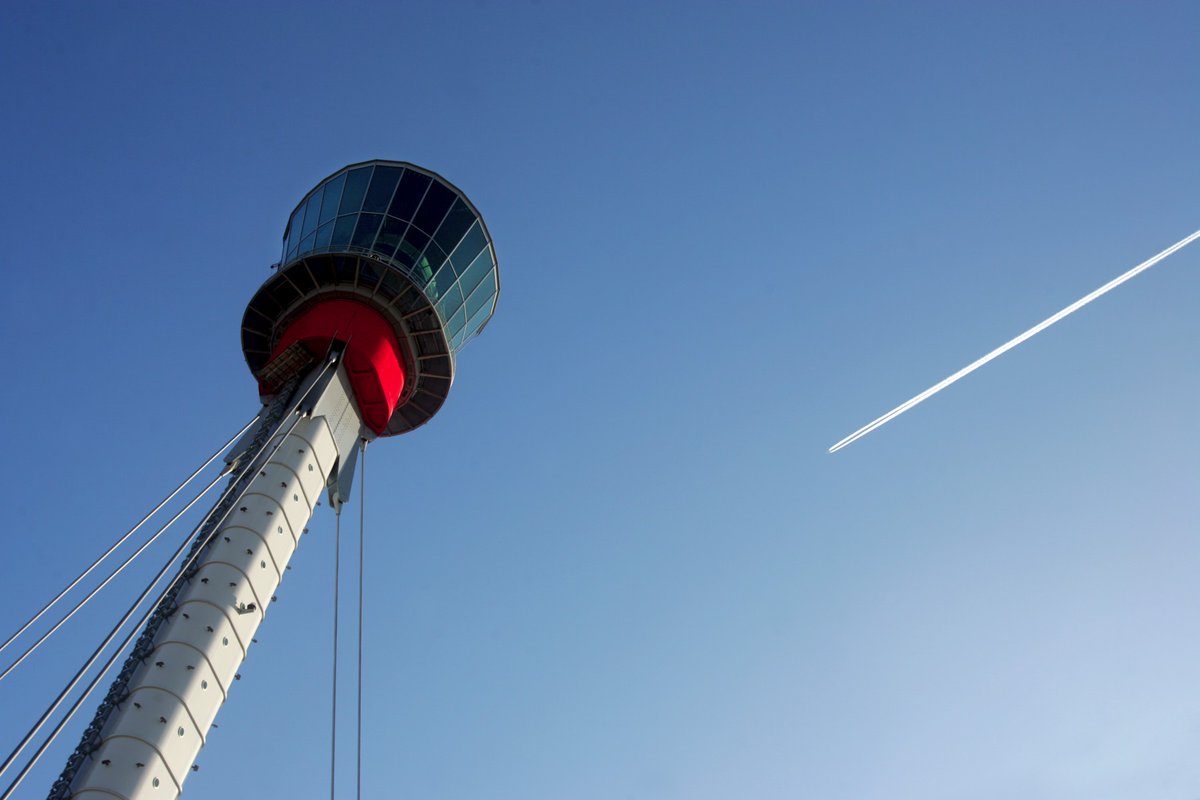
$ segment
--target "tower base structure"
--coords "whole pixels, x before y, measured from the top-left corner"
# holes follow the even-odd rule
[[[337,505],[346,494],[359,439],[371,436],[354,401],[347,367],[343,364],[323,375],[317,370],[295,391],[296,398],[308,394],[297,422],[285,417],[264,445],[242,452],[237,458],[256,472],[198,557],[174,598],[150,644],[134,654],[141,659],[124,687],[114,686],[119,698],[97,730],[70,780],[60,782],[58,797],[86,800],[172,800],[178,796],[220,708],[239,677],[238,671],[324,490]]]

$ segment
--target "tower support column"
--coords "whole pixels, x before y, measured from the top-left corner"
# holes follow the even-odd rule
[[[288,433],[279,433],[267,444],[254,468],[258,471],[218,529],[176,597],[173,611],[154,637],[153,644],[128,682],[127,693],[103,726],[97,743],[72,781],[70,797],[82,800],[172,800],[178,796],[220,708],[239,677],[238,671],[323,491],[328,487],[337,503],[350,462],[364,427],[341,366],[322,386],[313,387],[315,399],[304,404],[308,413]]]

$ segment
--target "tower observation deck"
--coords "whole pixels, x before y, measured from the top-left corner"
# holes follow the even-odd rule
[[[279,270],[251,299],[242,322],[242,343],[248,365],[267,394],[305,367],[305,353],[291,347],[301,340],[310,357],[319,336],[302,334],[333,332],[369,317],[384,321],[396,339],[396,357],[404,373],[398,385],[386,381],[378,387],[361,386],[365,392],[379,388],[391,410],[378,409],[368,422],[377,436],[404,433],[428,421],[443,404],[453,380],[456,353],[483,330],[493,314],[499,290],[497,263],[490,235],[480,214],[462,192],[435,173],[404,162],[372,161],[345,167],[319,183],[294,209],[287,224]],[[352,349],[363,347],[350,337]]]
[[[427,422],[442,407],[454,378],[456,354],[488,324],[496,305],[499,283],[494,246],[480,213],[461,191],[437,174],[408,163],[376,160],[347,166],[324,179],[301,200],[284,227],[282,260],[249,302],[240,329],[245,358],[256,380],[264,407],[253,426],[225,459],[229,485],[196,529],[174,579],[151,602],[141,634],[49,796],[54,800],[172,800],[179,795],[275,594],[323,492],[338,510],[349,495],[356,457],[368,440],[407,432]],[[159,573],[165,576],[185,544]]]

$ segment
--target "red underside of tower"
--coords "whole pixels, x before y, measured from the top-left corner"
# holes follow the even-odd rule
[[[405,371],[399,343],[391,326],[381,314],[366,304],[346,299],[330,299],[321,302],[304,312],[287,327],[271,354],[268,364],[289,347],[299,341],[315,358],[322,359],[336,341],[344,344],[343,361],[361,414],[366,425],[377,434],[383,433],[403,391],[405,380]]]

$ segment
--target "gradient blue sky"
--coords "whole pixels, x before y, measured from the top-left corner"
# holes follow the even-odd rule
[[[256,390],[239,353],[238,327],[245,303],[269,273],[289,210],[315,182],[346,163],[377,157],[416,161],[458,183],[484,213],[496,240],[504,288],[493,324],[463,352],[452,397],[430,426],[369,451],[365,796],[473,800],[816,798],[823,800],[1193,800],[1200,795],[1200,495],[1197,491],[1200,245],[1183,252],[835,457],[824,452],[838,438],[1200,226],[1198,5],[1191,3],[664,4],[660,3],[15,3],[0,10],[0,218],[3,268],[5,557],[0,562],[0,629],[6,634],[256,410]],[[321,797],[327,780],[332,519],[326,507],[300,552],[186,792],[188,798]],[[44,660],[0,683],[0,744],[5,754],[101,635],[100,625],[137,591],[131,581],[47,652]],[[21,795],[41,798],[79,734],[73,726]]]

